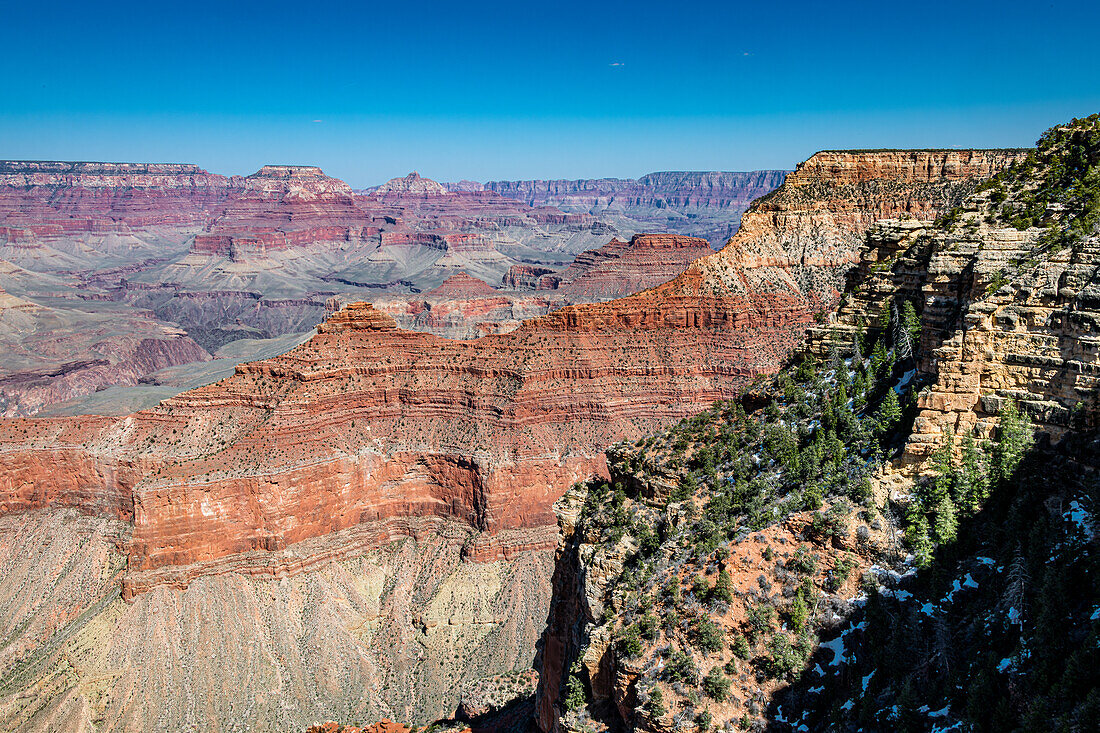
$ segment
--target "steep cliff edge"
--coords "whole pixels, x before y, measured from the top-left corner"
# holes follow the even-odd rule
[[[1095,117],[1051,129],[1031,153],[1005,155],[1016,164],[955,201],[934,223],[898,217],[870,228],[838,312],[811,329],[806,348],[779,377],[655,436],[607,451],[611,481],[578,486],[556,505],[561,529],[549,623],[541,647],[537,721],[542,730],[673,730],[685,727],[802,730],[1076,729],[1096,714],[1097,503],[1098,331],[1100,121]],[[801,166],[775,198],[818,168],[841,180],[866,182],[866,168],[848,154],[823,153]],[[880,162],[903,178],[956,167],[947,153],[931,166],[894,152]],[[913,207],[894,197],[896,213]]]

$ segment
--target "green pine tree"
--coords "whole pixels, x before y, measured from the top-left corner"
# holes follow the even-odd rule
[[[901,417],[901,409],[895,389],[888,389],[879,407],[877,415],[875,428],[877,435],[882,436],[888,435],[900,421]]]

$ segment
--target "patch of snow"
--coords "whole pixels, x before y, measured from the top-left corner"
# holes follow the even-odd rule
[[[920,612],[930,617],[935,615],[941,612],[941,609],[937,606],[931,603],[926,603],[921,607]]]
[[[862,621],[845,630],[836,638],[830,641],[821,643],[818,647],[828,649],[833,652],[833,659],[827,663],[830,667],[847,662],[846,644],[845,640],[847,636],[856,631],[861,631],[866,628],[866,621]]]
[[[1000,672],[1004,672],[1009,669],[1012,665],[1012,661],[1011,657],[1005,657],[998,665],[997,670]]]
[[[1098,607],[1092,614],[1090,617],[1090,620],[1096,620],[1100,619],[1100,607]]]
[[[854,706],[854,702],[851,700],[847,700],[839,709],[846,711],[851,710]]]
[[[973,578],[971,574],[967,573],[961,582],[958,578],[953,581],[952,588],[944,598],[943,602],[952,602],[954,598],[954,595],[964,588],[979,588],[978,584]]]
[[[912,369],[904,373],[897,384],[894,388],[895,392],[900,395],[904,387],[909,384],[916,375],[916,370]]]
[[[1010,607],[1007,613],[1009,620],[1014,623],[1018,623],[1021,616],[1020,612],[1014,607]]]
[[[873,671],[862,678],[862,691],[866,692],[869,682],[875,673],[875,671]]]
[[[950,705],[946,705],[946,706],[939,710],[929,712],[927,717],[946,717],[949,713],[950,709]]]
[[[957,730],[962,727],[962,721],[959,721],[947,727],[934,726],[929,733],[947,733],[948,731]]]
[[[979,556],[975,559],[982,565],[991,566],[995,564],[995,561],[991,558]]]
[[[1091,515],[1077,499],[1070,502],[1070,510],[1063,514],[1063,518],[1067,521],[1071,522],[1077,526],[1090,542],[1094,537],[1092,526]]]
[[[907,601],[913,597],[913,594],[904,590],[899,590],[893,591],[888,589],[883,591],[883,595],[891,595],[898,600],[903,602]]]
[[[817,687],[811,688],[807,691],[812,694],[818,694],[824,691],[825,690],[824,686],[821,686]]]
[[[833,652],[833,657],[828,663],[831,667],[846,661],[846,651],[845,647],[844,636],[842,635],[828,642],[824,642],[819,645],[822,648],[828,649]]]

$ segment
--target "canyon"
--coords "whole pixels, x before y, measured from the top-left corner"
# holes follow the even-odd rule
[[[620,440],[635,441],[740,393],[755,380],[776,372],[838,301],[867,234],[880,218],[928,221],[967,200],[982,179],[1022,158],[1022,151],[897,151],[817,153],[744,214],[739,231],[721,251],[695,259],[705,242],[672,234],[615,241],[587,253],[559,280],[527,262],[505,268],[521,297],[606,297],[633,287],[631,251],[661,254],[665,274],[684,267],[673,280],[611,301],[571,304],[517,324],[512,331],[459,340],[398,328],[398,317],[367,302],[324,302],[329,314],[308,340],[281,355],[237,364],[231,375],[126,416],[14,419],[0,422],[0,518],[4,524],[0,586],[14,591],[0,605],[9,628],[20,629],[0,658],[0,720],[10,729],[128,730],[146,727],[302,727],[323,720],[433,720],[455,712],[465,684],[529,668],[550,601],[557,532],[553,505],[574,483],[609,474],[605,448]],[[420,212],[446,197],[413,175],[379,191],[355,194],[309,170],[270,168],[218,204],[247,226],[235,232],[215,213],[206,242],[165,267],[192,267],[197,258],[216,259],[225,272],[270,256],[297,256],[295,237],[256,238],[264,227],[288,235],[337,220],[341,231],[317,246],[358,247],[357,210],[416,198]],[[492,301],[490,282],[464,269],[440,280],[424,297]],[[497,194],[468,190],[469,200],[498,206]],[[159,674],[166,666],[178,671],[170,685]],[[457,328],[445,316],[430,328]]]
[[[360,192],[313,166],[266,166],[251,176],[220,176],[189,164],[80,163],[7,161],[0,165],[0,287],[15,300],[5,300],[4,320],[23,323],[29,311],[49,316],[49,335],[9,327],[3,333],[9,357],[1,361],[3,415],[72,414],[149,406],[208,375],[221,374],[240,361],[264,356],[287,340],[301,339],[334,308],[351,301],[403,298],[405,305],[388,305],[403,326],[461,339],[510,330],[522,320],[571,302],[588,302],[639,290],[680,273],[663,260],[649,265],[636,254],[614,292],[583,293],[575,286],[569,298],[541,299],[505,292],[485,303],[468,303],[441,284],[450,277],[469,276],[499,287],[513,267],[559,273],[578,253],[600,248],[615,238],[616,228],[591,215],[526,204],[483,189],[454,192],[415,174]],[[435,305],[435,315],[422,316],[426,302]],[[109,389],[113,402],[97,393]]]

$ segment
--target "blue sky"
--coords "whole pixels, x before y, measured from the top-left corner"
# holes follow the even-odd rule
[[[417,3],[249,2],[35,3],[0,0],[5,51],[0,57],[0,158],[187,161],[221,173],[250,173],[265,163],[315,164],[359,187],[414,170],[441,180],[621,176],[671,169],[741,170],[790,167],[820,148],[1026,146],[1054,122],[1100,111],[1100,57],[1095,50],[1100,2],[756,2],[423,2]]]

